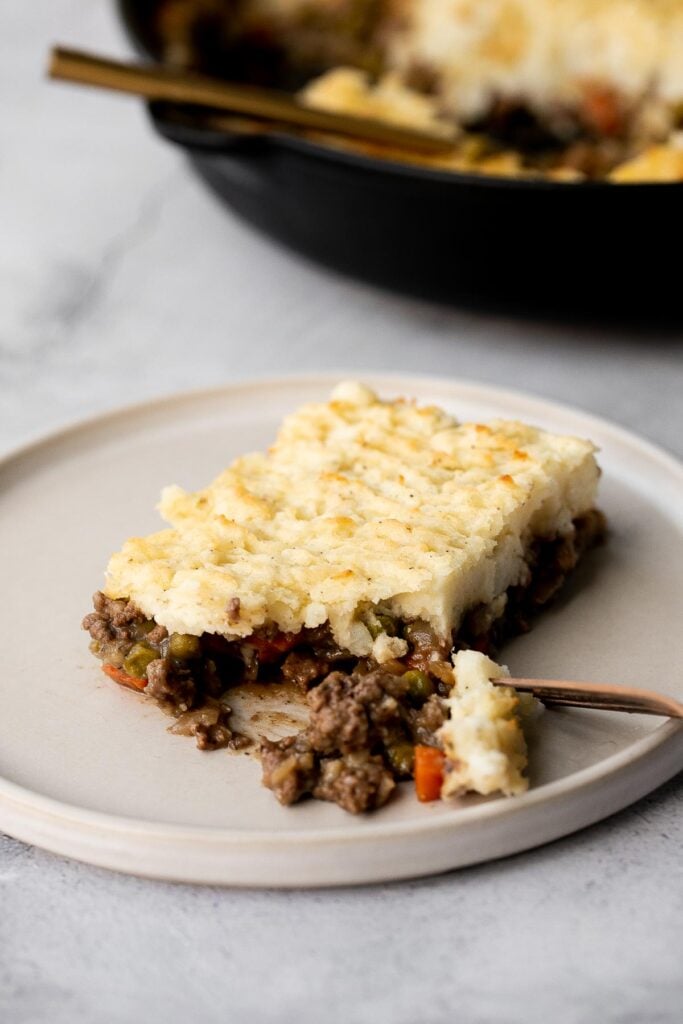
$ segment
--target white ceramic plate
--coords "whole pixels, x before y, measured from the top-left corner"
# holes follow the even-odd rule
[[[338,377],[323,376],[239,384],[216,391],[177,396],[82,424],[14,454],[0,466],[0,539],[4,586],[2,684],[0,727],[0,828],[21,839],[94,864],[158,878],[233,885],[308,886],[368,882],[428,874],[509,854],[555,839],[619,810],[683,768],[683,732],[678,724],[657,718],[571,710],[544,713],[531,743],[531,789],[515,799],[468,798],[448,804],[418,805],[408,784],[390,804],[373,815],[352,818],[334,805],[313,801],[285,809],[260,784],[259,762],[245,754],[200,753],[189,740],[167,734],[168,720],[142,698],[107,681],[88,652],[86,635],[78,628],[110,554],[128,536],[160,527],[154,508],[161,486],[174,481],[192,489],[204,485],[237,454],[269,444],[283,415],[305,401],[324,399]],[[681,694],[681,565],[683,492],[681,468],[669,456],[606,422],[527,396],[449,380],[362,376],[385,396],[404,394],[443,405],[461,418],[516,417],[556,430],[591,437],[602,449],[601,503],[613,527],[610,542],[589,559],[562,600],[542,616],[531,633],[510,643],[503,656],[516,675],[617,681]]]

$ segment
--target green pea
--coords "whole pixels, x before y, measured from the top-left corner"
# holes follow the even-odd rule
[[[126,673],[137,678],[144,678],[149,664],[158,658],[159,654],[148,645],[143,643],[135,643],[131,649],[123,662],[123,668]]]
[[[377,618],[381,625],[383,632],[390,636],[397,636],[397,629],[395,619],[388,615],[384,614],[379,614]]]
[[[184,634],[172,633],[169,639],[168,652],[170,656],[176,659],[185,661],[199,657],[201,653],[201,646],[199,637],[189,634]]]
[[[414,747],[408,740],[400,740],[388,745],[386,749],[388,759],[391,767],[397,776],[402,777],[407,777],[412,775],[414,763]]]
[[[432,680],[426,672],[419,670],[411,670],[403,674],[402,678],[408,687],[407,692],[410,699],[414,701],[422,703],[428,699],[434,691],[434,686]]]
[[[396,636],[397,633],[395,620],[390,616],[384,613],[372,613],[368,616],[367,627],[373,639],[376,639],[382,632],[389,636]]]

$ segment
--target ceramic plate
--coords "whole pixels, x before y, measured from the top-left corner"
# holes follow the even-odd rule
[[[573,710],[545,711],[530,741],[530,792],[515,799],[466,798],[446,804],[419,805],[407,783],[389,805],[372,815],[352,818],[334,805],[312,801],[284,809],[260,783],[260,767],[254,756],[225,752],[201,753],[190,740],[168,734],[168,720],[144,699],[107,681],[87,649],[87,637],[78,627],[109,556],[127,536],[160,528],[155,506],[161,487],[173,481],[191,489],[204,485],[237,454],[268,445],[282,417],[303,402],[325,398],[338,377],[323,376],[255,382],[171,398],[89,421],[11,455],[0,467],[0,544],[5,594],[0,737],[0,828],[22,840],[98,865],[159,878],[230,885],[307,886],[360,883],[428,874],[509,854],[555,839],[615,812],[665,781],[683,766],[683,732],[679,724],[658,718]],[[515,417],[555,430],[590,437],[601,447],[601,504],[611,521],[611,541],[590,556],[559,603],[543,615],[531,633],[508,644],[502,657],[516,675],[614,681],[683,694],[681,675],[672,671],[683,656],[680,624],[683,485],[681,468],[669,456],[606,422],[531,397],[455,381],[363,375],[385,397],[404,394],[442,405],[462,418]],[[278,719],[254,697],[241,713]]]

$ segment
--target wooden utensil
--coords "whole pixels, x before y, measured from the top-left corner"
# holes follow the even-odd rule
[[[451,149],[455,132],[445,125],[443,133],[416,130],[378,121],[306,107],[288,93],[236,83],[228,82],[164,65],[144,65],[114,60],[62,47],[56,47],[51,52],[48,73],[51,78],[137,95],[152,100],[162,100],[211,108],[254,117],[272,124],[281,132],[293,128],[320,131],[428,153],[443,152]]]
[[[663,716],[673,718],[683,718],[683,704],[673,698],[648,690],[609,684],[601,684],[563,680],[529,679],[508,679],[503,678],[492,680],[497,685],[505,685],[513,687],[518,691],[531,693],[544,704],[550,707],[568,706]]]

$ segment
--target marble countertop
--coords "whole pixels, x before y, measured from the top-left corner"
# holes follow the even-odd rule
[[[5,5],[0,17],[3,59],[0,63],[0,449],[5,450],[81,416],[174,390],[287,371],[326,369],[414,371],[464,377],[534,392],[603,414],[681,455],[683,371],[680,336],[670,330],[573,327],[449,309],[387,294],[312,266],[257,235],[223,211],[191,174],[179,153],[154,138],[138,103],[43,81],[46,47],[55,41],[124,54],[127,48],[109,3],[99,0],[36,0],[30,5]],[[683,790],[679,778],[632,808],[582,833],[527,854],[430,880],[342,891],[300,892],[221,891],[138,880],[73,863],[0,837],[0,1019],[8,1024],[91,1024],[95,1022],[201,1022],[392,1024],[591,1022],[622,1024],[678,1022],[683,991],[680,950],[683,894],[681,859]]]

